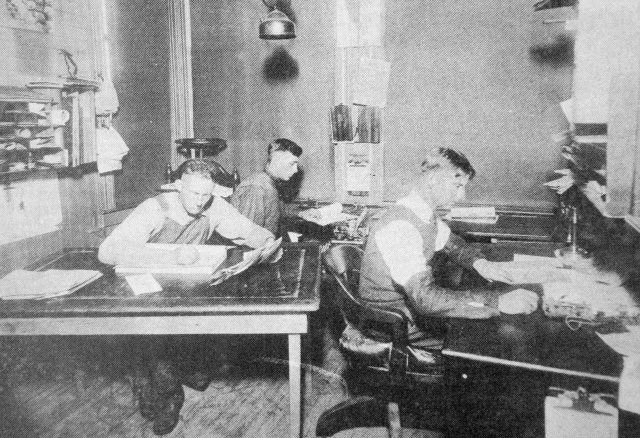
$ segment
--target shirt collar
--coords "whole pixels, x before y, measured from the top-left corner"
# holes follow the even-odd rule
[[[432,209],[417,192],[414,188],[408,195],[404,197],[399,199],[396,203],[397,205],[401,205],[413,211],[417,215],[419,219],[426,223],[431,223],[433,219],[434,215],[434,211]]]

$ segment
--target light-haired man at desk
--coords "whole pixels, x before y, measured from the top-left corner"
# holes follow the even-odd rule
[[[465,244],[464,240],[450,232],[450,228],[435,215],[436,209],[449,207],[464,197],[466,184],[475,176],[475,171],[466,156],[452,149],[440,148],[431,151],[422,163],[421,172],[408,195],[400,199],[375,222],[367,241],[361,269],[359,291],[363,300],[400,310],[410,318],[409,340],[415,344],[424,339],[437,337],[442,334],[429,333],[420,322],[422,317],[488,318],[498,314],[498,296],[479,296],[442,287],[435,283],[431,265],[436,252],[442,251],[461,266],[474,270],[487,280],[511,283],[510,275],[497,265],[484,259],[478,250]]]
[[[189,244],[204,244],[214,230],[235,243],[257,248],[274,241],[274,235],[269,231],[253,223],[220,197],[214,196],[216,185],[212,178],[210,164],[203,160],[187,160],[180,168],[182,172],[175,184],[177,191],[164,193],[141,203],[104,241],[99,247],[99,259],[104,263],[114,265],[135,265],[140,262],[173,265],[190,265],[198,260],[198,252]],[[179,345],[159,345],[153,340],[148,340],[146,347],[150,349],[149,358],[153,363],[150,367],[140,359],[134,380],[134,394],[138,397],[141,414],[146,418],[153,421],[153,432],[161,436],[172,431],[178,422],[180,409],[184,400],[182,382],[175,369],[182,357],[170,357],[167,352],[170,346],[187,355],[193,355],[193,351],[185,350]],[[148,243],[184,244],[171,253],[147,246]]]

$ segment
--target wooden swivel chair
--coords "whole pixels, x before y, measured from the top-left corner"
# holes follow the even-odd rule
[[[444,371],[438,351],[422,351],[408,345],[407,318],[402,312],[363,302],[358,295],[359,270],[363,251],[354,245],[339,245],[330,248],[323,255],[324,265],[336,284],[336,300],[346,327],[339,341],[340,345],[348,360],[349,365],[347,378],[350,392],[357,392],[366,386],[369,394],[356,396],[329,409],[320,416],[316,426],[316,437],[328,437],[342,430],[360,427],[387,427],[391,438],[402,437],[401,425],[400,404],[416,400],[414,392],[426,399],[441,398],[439,393],[444,386]],[[417,418],[413,418],[402,409],[402,422],[410,421],[414,423]],[[412,427],[426,426],[422,418]],[[376,340],[364,333],[375,334]],[[421,408],[423,414],[428,408]],[[428,427],[433,427],[433,421]]]

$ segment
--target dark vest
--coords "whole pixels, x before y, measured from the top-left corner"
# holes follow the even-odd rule
[[[167,216],[169,209],[169,205],[164,195],[160,195],[155,198],[157,200],[165,214],[165,220],[160,230],[149,238],[148,243],[186,244],[204,244],[209,236],[209,228],[210,224],[209,219],[206,215],[200,215],[185,225],[179,223]]]
[[[364,301],[383,303],[397,307],[409,312],[404,303],[405,297],[403,292],[399,286],[393,282],[390,270],[385,263],[375,240],[376,233],[393,221],[402,220],[411,223],[419,232],[423,240],[423,253],[428,264],[433,259],[437,229],[437,225],[435,217],[428,223],[423,222],[413,211],[403,205],[393,205],[375,222],[368,238],[360,274],[359,294]],[[430,266],[425,267],[430,270]]]

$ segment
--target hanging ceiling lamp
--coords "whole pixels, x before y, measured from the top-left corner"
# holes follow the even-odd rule
[[[288,18],[286,14],[277,8],[278,3],[288,5],[289,1],[267,0],[263,0],[264,4],[268,7],[272,9],[267,15],[265,19],[260,22],[259,29],[259,35],[260,39],[274,40],[283,39],[291,39],[296,37],[295,30],[295,23]]]

